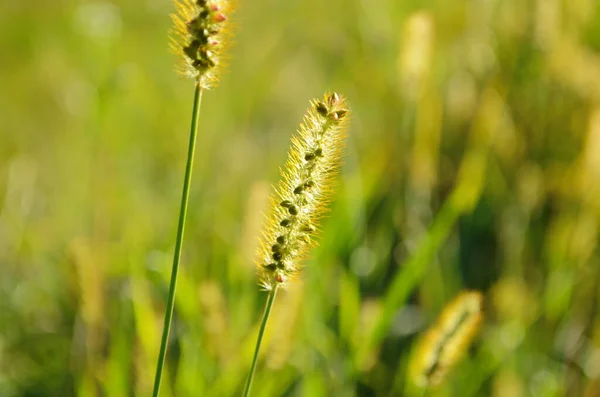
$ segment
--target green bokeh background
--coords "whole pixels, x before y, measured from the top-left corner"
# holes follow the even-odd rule
[[[323,222],[320,247],[312,253],[300,281],[277,297],[253,388],[255,396],[401,396],[407,388],[406,368],[414,342],[461,289],[479,289],[485,296],[485,323],[466,357],[431,396],[600,396],[600,253],[597,248],[600,210],[600,4],[594,0],[327,0],[238,0],[229,66],[218,87],[204,95],[186,236],[162,396],[239,396],[247,375],[265,296],[257,285],[253,260],[270,186],[275,183],[293,133],[311,99],[333,89],[346,95],[353,111],[345,162],[330,214]],[[0,396],[148,396],[151,390],[166,298],[187,144],[193,85],[177,76],[167,46],[172,4],[166,0],[124,1],[2,1],[0,11]]]

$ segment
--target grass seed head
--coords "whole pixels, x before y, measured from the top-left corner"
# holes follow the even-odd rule
[[[431,387],[440,384],[450,370],[460,359],[469,346],[477,332],[482,320],[482,294],[476,291],[466,291],[461,293],[445,307],[436,324],[431,327],[418,343],[411,364],[410,375],[417,387]]]
[[[228,41],[228,19],[232,4],[226,0],[175,0],[177,12],[171,16],[174,24],[171,33],[171,49],[179,58],[177,66],[178,72],[185,77],[192,78],[203,88],[207,89],[215,86],[218,80],[218,74],[223,65],[223,54]]]
[[[261,284],[267,291],[279,286],[283,287],[297,275],[308,248],[314,245],[318,222],[326,209],[331,196],[333,180],[339,170],[349,112],[343,97],[336,93],[328,93],[321,99],[315,99],[310,102],[310,107],[296,135],[292,137],[292,144],[287,161],[282,171],[282,178],[270,200],[270,208],[257,260],[258,271]]]

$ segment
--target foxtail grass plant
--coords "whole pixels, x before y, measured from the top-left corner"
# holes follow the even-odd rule
[[[460,360],[476,335],[483,319],[482,308],[482,296],[480,292],[474,291],[463,291],[452,301],[446,305],[437,322],[429,328],[417,344],[409,366],[410,387],[414,389],[407,395],[424,395],[426,391],[440,385],[450,371]]]
[[[160,390],[161,378],[165,361],[170,328],[173,314],[178,273],[181,254],[192,173],[197,131],[197,127],[203,90],[212,88],[217,84],[219,73],[223,66],[223,57],[228,35],[228,16],[231,10],[230,2],[223,0],[175,0],[176,13],[172,15],[174,26],[171,31],[170,48],[177,57],[177,70],[179,74],[193,81],[195,87],[189,143],[174,252],[168,298],[154,383],[153,397],[158,397]]]
[[[339,170],[349,116],[349,111],[343,97],[336,93],[327,93],[321,100],[315,99],[310,102],[310,107],[297,133],[293,138],[287,161],[282,171],[282,179],[277,186],[275,192],[270,198],[270,206],[256,262],[260,284],[268,293],[266,304],[243,397],[249,396],[262,340],[267,323],[278,289],[283,288],[296,278],[309,248],[316,243],[315,236],[317,232],[318,222],[326,210],[332,194],[334,180]]]

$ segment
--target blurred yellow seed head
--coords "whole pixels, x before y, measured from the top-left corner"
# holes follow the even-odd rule
[[[476,291],[466,291],[461,293],[445,307],[436,324],[431,327],[419,341],[410,365],[410,377],[417,387],[431,387],[440,384],[450,370],[460,359],[477,333],[482,320],[482,294]]]
[[[223,65],[223,53],[227,44],[228,20],[231,7],[231,2],[224,0],[175,0],[177,12],[171,16],[174,24],[171,37],[171,49],[179,58],[177,69],[180,74],[193,79],[203,88],[210,88],[216,85],[219,71]]]
[[[342,96],[336,93],[324,95],[322,100],[314,99],[296,135],[292,139],[292,145],[282,175],[283,179],[278,184],[275,194],[271,196],[269,213],[257,260],[258,271],[261,284],[265,289],[270,290],[278,286],[283,286],[296,275],[308,248],[313,245],[318,220],[323,214],[330,199],[333,180],[339,169],[349,111]]]

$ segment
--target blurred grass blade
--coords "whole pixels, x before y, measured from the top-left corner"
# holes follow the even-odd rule
[[[500,95],[492,88],[488,88],[484,94],[481,106],[472,129],[470,136],[469,148],[461,164],[457,185],[434,219],[429,231],[420,244],[409,261],[404,264],[393,280],[383,300],[383,308],[372,331],[358,351],[356,364],[361,368],[375,348],[383,341],[399,306],[403,304],[411,293],[427,273],[430,264],[437,253],[449,236],[459,216],[472,210],[478,202],[483,186],[488,154],[494,131],[496,130],[503,112],[503,101]]]

